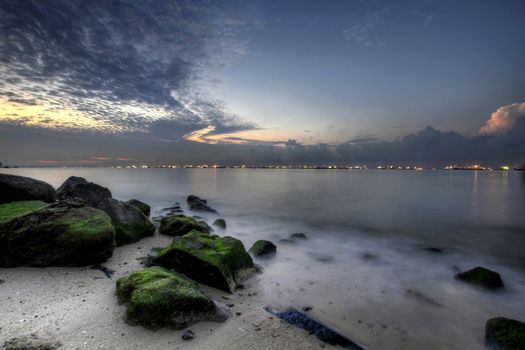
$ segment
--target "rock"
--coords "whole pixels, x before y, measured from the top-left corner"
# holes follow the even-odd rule
[[[96,207],[108,214],[115,229],[115,239],[117,246],[118,246],[139,241],[141,239],[154,234],[156,229],[152,222],[136,207],[122,202],[112,198],[107,198]]]
[[[106,260],[111,256],[115,246],[115,231],[107,214],[102,211],[86,206],[84,202],[77,200],[68,200],[59,202],[21,216],[0,223],[0,266],[4,267],[27,266],[82,266],[100,263]]]
[[[16,201],[38,200],[50,203],[55,202],[56,193],[53,187],[49,184],[45,182],[27,177],[7,174],[0,174],[0,203],[4,203]]]
[[[224,219],[220,218],[218,219],[216,219],[213,223],[213,225],[222,229],[226,229],[226,223]]]
[[[180,215],[175,215],[167,216],[161,219],[159,230],[159,233],[170,236],[181,236],[186,234],[193,230],[196,230],[205,233],[210,233],[212,230],[205,221],[198,221],[190,216]]]
[[[150,216],[151,209],[149,205],[143,202],[136,199],[131,199],[124,203],[130,205],[137,207],[146,217],[148,217]]]
[[[216,210],[208,206],[207,201],[206,199],[202,199],[197,196],[191,195],[190,194],[187,198],[187,202],[191,210],[198,211],[206,211],[214,213],[218,213]]]
[[[95,207],[104,200],[112,197],[110,190],[101,186],[88,181],[81,177],[70,176],[57,190],[57,198],[59,199],[76,198],[74,197],[82,198],[90,206]]]
[[[117,282],[117,296],[120,303],[127,303],[127,320],[154,329],[166,326],[177,329],[182,329],[194,323],[202,320],[223,321],[227,318],[227,313],[216,305],[211,299],[200,290],[197,284],[178,274],[159,267],[151,267],[120,278]]]
[[[153,264],[175,270],[198,282],[232,293],[236,290],[239,284],[255,271],[252,259],[245,249],[241,241],[231,237],[221,237],[200,232],[194,230],[183,236],[176,238],[172,244],[161,251],[153,260]]]
[[[456,274],[455,278],[471,284],[477,285],[483,287],[490,289],[496,289],[504,287],[504,285],[499,274],[495,272],[482,267],[476,267],[476,268],[463,272]]]
[[[296,242],[290,239],[286,238],[282,239],[281,240],[280,238],[279,243],[286,244],[295,244]]]
[[[319,262],[328,263],[330,263],[334,261],[334,257],[330,255],[326,255],[321,253],[315,252],[308,252],[307,255],[315,260]]]
[[[49,338],[40,337],[35,334],[31,334],[25,336],[8,340],[3,344],[2,350],[52,350],[60,348],[62,345],[59,341]]]
[[[486,322],[485,335],[486,344],[494,349],[503,350],[525,350],[525,323],[515,320],[502,317],[499,317],[490,319]]]
[[[185,340],[192,340],[195,336],[192,330],[190,329],[185,329],[182,334],[182,339]]]
[[[307,239],[307,236],[303,233],[292,233],[289,238],[293,240],[296,239]]]
[[[439,248],[433,247],[429,247],[424,249],[427,250],[425,251],[436,254],[440,254],[443,253],[443,250]]]
[[[268,307],[264,308],[269,312],[281,319],[297,327],[304,329],[315,336],[320,340],[331,345],[338,345],[348,349],[359,350],[365,350],[363,348],[354,342],[313,318],[302,313],[292,308],[284,312],[278,312]]]
[[[0,204],[0,223],[5,222],[20,216],[23,216],[37,210],[47,207],[49,204],[42,201],[19,201],[15,202]]]
[[[257,257],[266,257],[277,254],[276,253],[277,248],[272,242],[265,240],[257,240],[249,250],[249,252],[253,255]]]
[[[106,275],[107,278],[112,278],[112,277],[115,272],[115,271],[99,264],[94,264],[96,265],[91,266],[91,269],[96,269],[102,272]]]

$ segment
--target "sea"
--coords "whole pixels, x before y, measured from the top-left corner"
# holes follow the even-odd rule
[[[57,187],[72,174],[109,188],[115,198],[125,200],[136,198],[152,206],[152,216],[162,215],[164,209],[179,201],[187,214],[186,198],[190,193],[205,198],[221,215],[198,213],[211,224],[216,217],[223,217],[227,223],[227,230],[217,229],[215,233],[240,238],[247,249],[258,239],[269,239],[278,246],[275,258],[257,261],[264,272],[254,277],[265,304],[277,310],[311,308],[311,315],[369,349],[484,349],[485,322],[491,318],[501,316],[525,321],[525,171],[425,171],[333,169],[329,170],[271,169],[131,169],[104,168],[19,168],[0,171],[43,180]],[[505,286],[503,290],[491,291],[469,285],[454,278],[456,272],[482,266],[500,273]],[[286,240],[292,233],[304,233],[308,239]]]

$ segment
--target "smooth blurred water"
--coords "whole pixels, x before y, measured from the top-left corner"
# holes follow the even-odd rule
[[[278,244],[278,254],[274,259],[262,262],[265,272],[258,277],[266,302],[275,307],[312,305],[312,313],[373,349],[483,349],[484,322],[491,317],[504,316],[522,319],[525,312],[525,173],[519,172],[332,170],[206,169],[26,168],[1,170],[44,180],[57,187],[70,175],[80,176],[109,188],[117,199],[137,198],[151,204],[154,215],[177,201],[184,204],[187,194],[195,194],[208,199],[211,206],[217,209],[229,224],[226,232],[216,232],[239,237],[248,248],[256,239],[266,238],[276,242],[294,232],[305,232],[310,239],[294,245]],[[457,269],[465,270],[480,265],[499,271],[506,285],[505,291],[493,293],[477,289],[454,280]],[[426,251],[428,247],[441,248],[443,253],[437,254]],[[204,216],[211,221],[216,216]]]

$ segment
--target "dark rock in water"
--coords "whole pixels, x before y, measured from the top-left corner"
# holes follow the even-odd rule
[[[378,260],[378,256],[374,254],[370,253],[365,253],[361,256],[363,260],[368,261],[376,261]]]
[[[132,322],[140,324],[146,327],[156,329],[166,326],[178,329],[182,329],[192,324],[203,320],[218,321],[223,321],[227,319],[228,313],[218,306],[206,295],[201,291],[196,283],[178,274],[159,267],[151,267],[120,278],[117,282],[117,295],[119,302],[127,304],[127,319]]]
[[[136,207],[122,202],[112,198],[107,198],[98,204],[97,208],[107,213],[111,219],[116,232],[115,239],[117,246],[119,246],[130,243],[136,242],[143,238],[153,235],[156,229],[149,219]]]
[[[152,264],[175,270],[198,282],[232,293],[237,289],[240,283],[255,272],[253,262],[240,240],[230,237],[221,237],[200,232],[194,230],[183,236],[177,237],[171,245],[161,251],[153,260]]]
[[[216,219],[213,223],[213,225],[222,229],[226,229],[226,223],[224,219],[220,218],[218,219]]]
[[[287,238],[281,239],[280,238],[279,243],[290,244],[296,244],[298,241],[305,240],[308,238],[304,233],[291,233]]]
[[[1,223],[0,224],[0,266],[6,267],[25,266],[82,266],[96,264],[104,261],[111,256],[115,246],[115,231],[108,215],[100,210],[85,206],[84,202],[80,200],[65,200]]]
[[[310,252],[306,254],[317,261],[325,263],[333,262],[334,260],[333,256],[327,255],[320,253],[314,252]]]
[[[306,306],[302,307],[302,309],[304,312],[308,312],[312,310],[313,308],[310,306]]]
[[[0,203],[4,203],[16,201],[38,200],[50,203],[54,202],[56,197],[55,189],[49,184],[45,182],[27,177],[7,174],[0,174]]]
[[[108,268],[99,264],[97,264],[92,266],[91,265],[91,269],[96,269],[102,271],[108,278],[112,278],[113,275],[115,271]]]
[[[190,329],[185,329],[182,334],[182,339],[185,340],[190,340],[194,339],[195,336],[192,330]]]
[[[213,231],[206,222],[202,221],[198,221],[191,217],[183,215],[173,215],[162,218],[159,229],[159,233],[170,236],[181,236],[195,230],[205,233],[209,233]]]
[[[307,236],[303,233],[292,233],[289,237],[289,238],[294,240],[297,239],[307,239]]]
[[[349,339],[330,328],[322,324],[318,321],[292,308],[284,312],[278,312],[266,306],[266,310],[279,318],[297,327],[304,329],[315,336],[322,341],[332,345],[338,345],[347,349],[358,350],[365,350],[363,348]]]
[[[134,206],[140,210],[146,217],[149,217],[151,212],[151,209],[149,205],[143,202],[136,199],[131,199],[124,203],[126,204]]]
[[[288,244],[295,244],[296,242],[290,239],[286,238],[285,239],[281,239],[278,241],[279,243]]]
[[[62,345],[60,342],[54,339],[41,337],[35,334],[31,334],[22,337],[14,338],[7,340],[4,344],[2,348],[4,350],[52,350],[60,348]]]
[[[489,320],[486,322],[485,335],[486,344],[494,349],[501,350],[525,350],[525,323],[515,320],[502,317],[498,317]]]
[[[207,201],[206,199],[202,199],[197,196],[191,195],[190,194],[187,198],[187,202],[191,210],[200,211],[206,211],[215,213],[219,213],[216,210],[208,206]]]
[[[455,278],[471,284],[477,285],[483,287],[490,289],[498,289],[504,287],[504,285],[499,274],[498,273],[482,267],[476,267],[476,268],[463,272],[456,274]]]
[[[57,198],[59,199],[76,198],[74,197],[82,198],[90,206],[95,207],[104,200],[112,197],[110,190],[94,183],[88,181],[81,177],[70,176],[57,190]]]
[[[266,240],[257,240],[249,250],[249,252],[253,255],[257,257],[266,257],[271,256],[276,254],[277,247],[271,242]]]
[[[439,254],[443,253],[443,250],[439,248],[431,247],[427,247],[429,248],[425,248],[426,251],[432,253]]]

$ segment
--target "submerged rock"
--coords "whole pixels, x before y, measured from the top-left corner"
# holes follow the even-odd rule
[[[120,278],[117,282],[117,295],[119,302],[127,304],[127,317],[129,321],[140,324],[149,328],[158,328],[166,326],[178,329],[182,329],[192,324],[202,320],[224,321],[229,315],[220,308],[206,295],[200,291],[197,284],[176,273],[164,269],[160,267],[151,267]]]
[[[65,199],[78,197],[84,199],[89,206],[95,207],[104,200],[112,197],[110,190],[94,183],[88,181],[82,177],[70,176],[57,190],[57,199]]]
[[[205,233],[210,233],[212,230],[206,222],[202,221],[198,221],[194,218],[187,216],[178,214],[180,215],[173,215],[162,218],[160,222],[159,233],[170,236],[181,236],[195,230]]]
[[[485,335],[486,344],[494,349],[501,350],[525,350],[525,323],[515,320],[502,317],[498,317],[489,320],[486,322]]]
[[[428,252],[436,254],[440,254],[443,253],[443,250],[439,248],[433,247],[430,247],[423,249]]]
[[[35,334],[30,334],[22,337],[14,338],[10,339],[5,342],[2,348],[4,350],[52,350],[60,348],[62,345],[60,342],[54,339],[45,337],[40,337]]]
[[[143,238],[153,235],[156,229],[152,222],[136,207],[117,200],[112,198],[106,198],[96,207],[108,214],[115,229],[115,239],[117,246],[126,244],[136,242]]]
[[[198,211],[206,211],[214,213],[219,213],[214,209],[207,205],[207,200],[194,195],[189,195],[187,198],[187,202],[191,210]]]
[[[239,284],[255,271],[252,259],[245,249],[241,241],[231,237],[221,237],[200,232],[194,230],[184,236],[176,238],[172,244],[163,250],[153,259],[152,264],[175,270],[198,282],[232,293],[238,288]]]
[[[289,238],[295,240],[307,239],[307,236],[303,233],[292,233]]]
[[[85,206],[85,202],[69,200],[59,202],[21,216],[0,223],[0,266],[6,267],[25,266],[80,266],[96,264],[105,261],[111,256],[115,246],[115,231],[107,214],[100,210]]]
[[[504,287],[504,285],[499,274],[497,272],[481,267],[476,267],[476,268],[463,272],[456,274],[455,278],[462,281],[490,289],[496,289]]]
[[[253,255],[257,257],[267,257],[276,254],[277,248],[272,242],[265,240],[257,240],[249,250],[249,252]]]
[[[124,203],[130,205],[137,207],[146,217],[149,217],[151,212],[151,209],[149,205],[143,202],[136,199],[131,199]]]
[[[220,218],[218,219],[216,219],[213,223],[213,225],[222,229],[226,229],[226,223],[224,219]]]
[[[332,345],[338,345],[347,349],[360,350],[364,350],[362,347],[337,332],[333,329],[329,328],[313,318],[302,313],[292,308],[284,312],[278,312],[266,306],[266,310],[279,318],[295,326],[306,330],[310,334],[312,334],[322,341]]]
[[[55,189],[49,184],[45,182],[27,177],[7,174],[0,174],[0,203],[4,203],[18,201],[39,200],[50,203],[54,202],[56,196]]]

